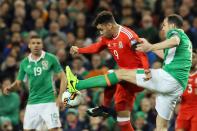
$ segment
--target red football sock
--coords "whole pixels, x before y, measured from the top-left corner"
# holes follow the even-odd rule
[[[116,87],[107,87],[106,89],[105,87],[104,94],[104,100],[102,105],[106,107],[109,107],[111,104],[112,99],[114,94],[116,90]],[[116,86],[115,84],[114,86]]]

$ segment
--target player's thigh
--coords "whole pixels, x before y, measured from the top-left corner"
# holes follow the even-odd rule
[[[180,97],[180,93],[177,92],[176,94],[157,94],[156,99],[156,107],[155,105],[156,110],[158,113],[158,115],[166,120],[170,120],[171,117],[175,108],[176,104],[176,103]]]
[[[37,104],[33,105],[27,105],[26,108],[24,118],[24,123],[23,127],[25,131],[26,130],[37,129],[37,128],[41,122],[42,120],[40,116],[39,115],[40,110],[39,109],[37,105]]]
[[[177,117],[176,122],[176,127],[175,125],[176,131],[181,131],[181,130],[185,131],[189,131],[190,127],[190,120],[185,119],[180,117]]]
[[[56,103],[52,102],[51,103],[47,103],[43,104],[43,110],[41,115],[44,120],[46,124],[48,129],[51,129],[61,127],[61,125],[59,115],[59,111],[57,105],[56,107]]]
[[[193,112],[194,113],[194,116],[192,117],[192,120],[191,120],[191,131],[197,131],[197,112],[196,111]],[[195,112],[195,113],[194,112]]]
[[[192,114],[189,110],[189,112],[186,110],[180,109],[180,110],[177,117],[175,127],[176,131],[181,131],[181,130],[185,131],[189,131],[191,126],[191,119],[193,115]]]
[[[182,90],[182,87],[180,85],[172,76],[162,69],[151,69],[151,74],[152,78],[150,80],[146,81],[144,81],[145,76],[144,71],[145,70],[139,69],[138,69],[136,74],[136,78],[137,84],[138,86],[143,87],[150,90],[155,91],[159,93],[167,93],[172,92],[178,90],[176,89]]]
[[[176,122],[176,127],[175,125],[176,131],[189,131],[190,127],[190,121],[189,120],[177,119]]]
[[[125,81],[135,84],[136,84],[136,71],[138,70],[134,69],[117,69],[119,70],[115,70],[116,75],[121,82],[122,80]]]
[[[130,90],[128,90],[134,88],[131,86],[126,86],[127,84],[126,85],[122,83],[121,84],[117,84],[116,89],[116,91],[114,95],[115,109],[117,111],[124,111],[126,110],[131,111],[133,106],[133,104],[135,100],[135,92],[133,92]]]
[[[192,121],[191,124],[191,131],[197,131],[197,121]]]
[[[59,131],[59,128],[51,128],[53,129],[49,129],[49,131]]]

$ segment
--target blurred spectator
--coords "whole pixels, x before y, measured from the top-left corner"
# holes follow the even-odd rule
[[[101,57],[102,59],[102,63],[107,67],[110,69],[113,69],[117,67],[115,66],[117,66],[115,61],[111,55],[107,50],[104,50],[100,52]]]
[[[10,31],[11,31],[10,34],[11,35],[16,32],[20,33],[22,29],[21,28],[21,24],[19,22],[15,21],[12,22],[14,23],[12,23]]]
[[[58,7],[60,14],[65,14],[67,9],[67,5],[68,5],[67,1],[63,0],[59,0]]]
[[[61,39],[65,41],[66,41],[65,34],[59,31],[59,27],[58,23],[54,22],[50,23],[49,33],[48,38],[47,36],[44,40],[44,45],[47,51],[52,52],[50,53],[55,53],[56,50],[55,47],[56,42]]]
[[[192,22],[193,18],[193,16],[194,15],[190,14],[190,10],[188,6],[183,4],[182,4],[179,9],[179,14],[184,18],[182,19],[186,19],[190,22]]]
[[[79,131],[83,130],[83,125],[79,123],[78,118],[78,114],[77,110],[73,108],[69,108],[67,111],[66,116],[66,121],[67,121],[63,127],[64,129],[64,131]]]
[[[85,28],[81,27],[78,27],[76,31],[76,34],[77,40],[80,40],[84,43],[81,45],[86,46],[87,46],[91,44],[92,43],[92,39],[86,36],[86,32]],[[80,46],[79,45],[79,47],[80,47]]]
[[[46,36],[47,38],[48,32],[45,28],[44,25],[44,20],[41,18],[37,19],[36,18],[35,25],[35,30],[38,35],[42,38],[44,39]]]
[[[4,62],[2,64],[0,70],[0,79],[2,80],[7,77],[9,77],[13,80],[15,78],[15,74],[17,67],[16,59],[12,56],[10,56],[12,55],[8,56]]]
[[[152,17],[150,15],[146,14],[142,17],[142,29],[141,27],[138,31],[138,35],[141,37],[145,38],[152,43],[155,43],[159,41],[159,38],[157,29],[154,27]]]
[[[87,129],[89,124],[88,125],[89,121],[89,117],[88,117],[86,112],[88,108],[88,106],[84,104],[82,104],[78,106],[78,116],[79,124],[80,122],[83,127],[81,128],[86,129]]]
[[[67,53],[64,48],[59,48],[56,53],[57,58],[58,58],[60,63],[63,69],[64,67],[65,69],[66,65],[68,65],[67,57]]]
[[[44,6],[44,2],[42,0],[38,0],[37,2],[36,0],[36,5],[35,6],[39,11],[40,9],[41,15],[41,17],[45,23],[46,19],[47,21],[48,16],[48,12],[45,8]]]
[[[58,23],[60,27],[60,31],[66,33],[71,32],[69,31],[73,31],[72,30],[71,26],[69,22],[68,16],[64,14],[60,14],[58,19]]]
[[[18,130],[19,118],[19,114],[20,100],[18,94],[13,92],[7,95],[3,95],[2,92],[2,90],[6,87],[10,86],[11,84],[11,79],[9,78],[5,78],[2,80],[1,78],[2,82],[2,85],[0,89],[0,108],[1,106],[0,111],[0,116],[2,117],[6,117],[10,119],[11,124],[9,124],[6,126],[13,125],[14,129],[17,130]],[[4,123],[3,124],[2,122],[3,126],[5,126]],[[4,127],[7,128],[9,127]]]
[[[91,61],[91,65],[92,65],[91,69],[85,77],[85,78],[94,77],[92,76],[102,75],[106,73],[107,73],[108,69],[104,66],[103,66],[101,58],[101,56],[97,54],[94,54],[92,57]]]
[[[191,41],[193,45],[194,47],[197,40],[197,32],[193,31],[190,25],[188,20],[184,20],[183,23],[183,27],[182,27],[185,33],[187,34]]]
[[[136,131],[153,131],[154,128],[148,123],[147,124],[146,118],[146,114],[145,113],[140,111],[141,112],[137,112],[135,115],[135,119],[134,122],[135,126],[134,124],[135,130]]]
[[[103,126],[102,119],[103,118],[97,117],[90,117],[90,125],[89,130],[94,131],[109,131],[109,130],[104,124]]]
[[[83,67],[83,63],[84,65],[83,60],[81,57],[76,57],[73,59],[72,66],[72,70],[78,77],[83,78],[87,73],[86,69]]]
[[[10,119],[7,117],[0,117],[0,130],[3,131],[13,131],[14,130]]]

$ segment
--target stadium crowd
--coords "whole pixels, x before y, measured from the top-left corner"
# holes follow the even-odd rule
[[[4,87],[11,84],[15,78],[18,70],[21,59],[28,55],[28,38],[37,33],[43,39],[44,43],[44,50],[56,55],[60,62],[63,69],[67,65],[71,66],[74,73],[81,79],[103,74],[109,69],[118,68],[114,60],[107,50],[104,50],[98,54],[90,55],[86,55],[70,56],[69,51],[70,47],[74,45],[80,47],[86,46],[96,41],[99,32],[92,26],[92,22],[98,12],[105,10],[112,11],[118,23],[129,27],[136,32],[141,37],[147,38],[152,44],[163,40],[165,36],[160,30],[161,23],[164,17],[170,14],[177,13],[181,15],[184,20],[183,29],[189,37],[192,42],[195,51],[197,48],[197,0],[35,0],[0,0],[0,77],[1,83],[0,88],[0,131],[18,131],[22,130],[24,113],[26,103],[28,96],[28,87],[25,83],[18,92],[11,93],[7,96],[3,95],[1,91]],[[85,100],[76,108],[71,108],[60,111],[60,115],[62,124],[62,130],[67,131],[114,131],[119,130],[115,121],[113,118],[89,117],[86,113],[86,109],[102,104],[103,98],[103,89],[95,89],[81,91]],[[132,114],[132,123],[136,131],[153,131],[155,128],[155,120],[156,116],[155,105],[155,93],[145,90],[137,95]],[[156,69],[162,67],[162,60],[153,53],[149,52],[147,53],[151,67]],[[178,103],[169,127],[169,131],[174,131],[176,116],[178,112]],[[59,81],[54,78],[54,84],[58,94],[59,85]],[[42,130],[45,130],[44,125]]]

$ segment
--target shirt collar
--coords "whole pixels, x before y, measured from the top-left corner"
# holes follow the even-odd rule
[[[32,53],[30,53],[28,57],[30,63],[31,62],[38,62],[40,59],[45,57],[46,52],[44,50],[43,52],[42,50],[41,55],[37,60],[33,60],[32,57]]]

